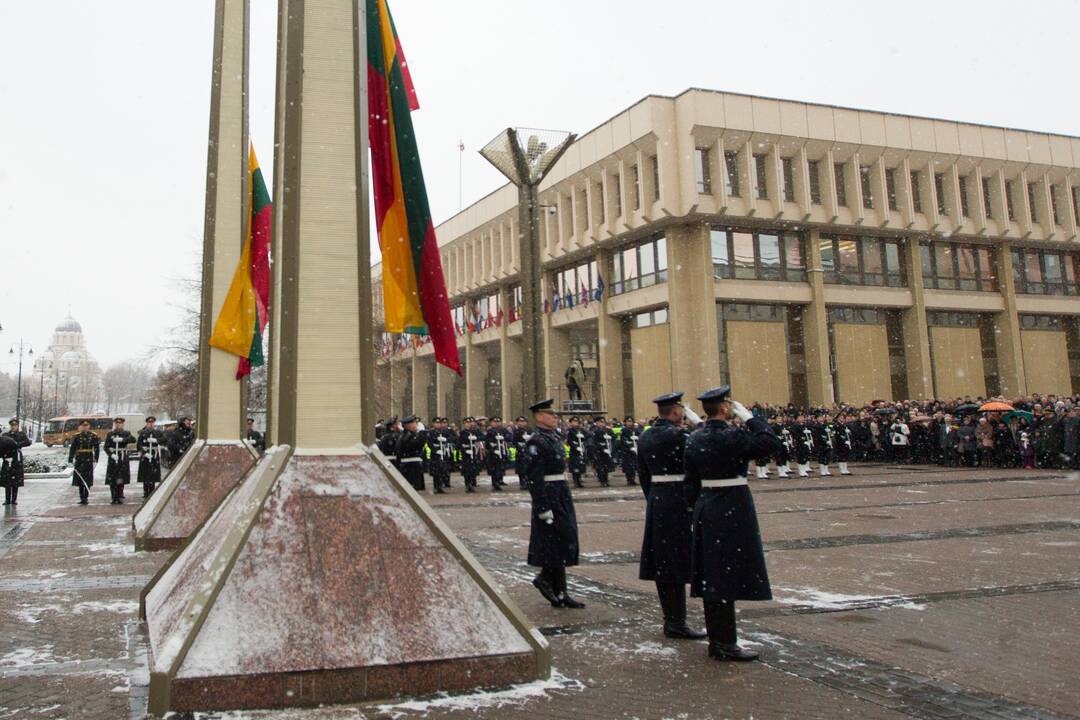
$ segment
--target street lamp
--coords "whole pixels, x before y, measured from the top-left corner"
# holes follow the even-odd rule
[[[38,441],[43,443],[43,433],[45,408],[44,389],[44,379],[46,370],[52,368],[53,364],[51,360],[47,361],[47,366],[45,358],[41,358],[41,362],[39,386],[38,405]]]
[[[32,357],[33,353],[32,347],[28,346],[24,346],[24,341],[20,337],[18,356],[19,363],[18,367],[17,392],[15,419],[21,422],[21,405],[22,401],[21,390],[22,368],[24,353],[24,348],[28,350],[28,355]],[[16,355],[13,345],[9,351],[9,355]]]
[[[541,282],[538,185],[577,136],[569,132],[520,128],[507,128],[487,144],[479,153],[519,188],[519,251],[522,292],[522,326],[523,392],[527,402],[535,402],[546,397],[546,383],[541,335]]]

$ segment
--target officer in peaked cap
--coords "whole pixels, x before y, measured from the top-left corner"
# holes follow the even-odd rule
[[[432,421],[433,429],[427,432],[427,441],[430,452],[429,466],[432,476],[432,494],[442,494],[449,484],[453,461],[453,451],[457,443],[456,434],[448,428],[448,419],[443,417],[434,417]]]
[[[529,565],[542,568],[532,583],[555,608],[581,608],[585,605],[568,595],[565,567],[578,565],[579,559],[578,530],[573,500],[567,481],[563,438],[558,428],[558,419],[552,408],[554,400],[548,399],[531,405],[536,431],[526,443],[527,463],[527,485],[532,501],[530,541],[527,561]]]
[[[418,429],[419,416],[413,415],[402,420],[403,430],[397,440],[395,450],[402,474],[412,487],[419,492],[424,490],[424,448],[427,441],[426,432]]]
[[[457,436],[462,460],[461,466],[466,492],[473,493],[477,485],[477,478],[484,464],[484,435],[476,426],[475,417],[469,416],[463,419],[461,429]]]
[[[682,405],[683,392],[671,392],[655,398],[659,420],[641,435],[636,454],[641,487],[646,497],[646,517],[639,568],[639,579],[655,581],[664,620],[663,629],[665,637],[681,639],[701,639],[706,634],[687,627],[686,585],[691,581],[692,508],[685,482],[683,461],[686,442],[690,432],[687,420],[695,426],[701,421],[692,411]]]
[[[396,452],[396,443],[402,431],[401,425],[397,416],[391,416],[386,422],[382,433],[377,442],[378,448],[387,458],[396,469],[400,472],[401,468]]]
[[[781,445],[765,419],[754,417],[742,404],[730,398],[730,386],[725,385],[698,395],[707,416],[705,425],[690,435],[686,442],[684,457],[685,480],[694,499],[691,577],[691,595],[703,598],[709,643],[709,656],[719,660],[754,660],[758,654],[739,647],[737,640],[734,602],[740,600],[768,600],[772,598],[754,504],[746,479],[748,461],[775,453]],[[745,425],[737,428],[730,424],[734,417]]]

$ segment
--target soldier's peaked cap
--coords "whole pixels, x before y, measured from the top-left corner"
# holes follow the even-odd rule
[[[419,421],[420,420],[419,416],[415,415],[410,415],[403,420],[401,423],[406,424]]]
[[[679,391],[664,394],[655,398],[651,401],[659,406],[671,405],[679,403],[682,400],[684,393]]]
[[[124,424],[126,420],[122,417],[117,417],[115,418],[114,418],[113,422]]]
[[[554,400],[549,398],[535,403],[529,406],[529,410],[534,413],[544,411],[550,411],[554,403]]]
[[[721,401],[729,398],[731,393],[731,389],[730,385],[722,385],[722,386],[704,391],[704,392],[696,397],[700,401]]]
[[[464,418],[463,417],[463,422],[474,422],[475,420],[476,419],[472,416],[468,416]]]
[[[526,421],[526,418],[523,416],[518,416],[515,420],[515,422],[520,421]]]
[[[398,422],[398,417],[396,416],[391,416],[385,423],[388,428]]]
[[[156,417],[152,416],[148,416],[145,420],[147,422],[156,422]]]

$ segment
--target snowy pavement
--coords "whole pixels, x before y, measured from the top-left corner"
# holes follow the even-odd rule
[[[661,636],[654,588],[636,577],[644,501],[638,488],[594,486],[575,491],[582,543],[582,565],[571,570],[571,590],[589,604],[583,611],[553,610],[533,589],[523,560],[528,534],[528,496],[516,489],[466,495],[456,475],[450,494],[428,500],[551,641],[554,671],[550,680],[490,692],[430,697],[373,706],[202,715],[202,719],[492,718],[1060,718],[1080,716],[1080,645],[1074,641],[1080,628],[1080,483],[1067,473],[861,466],[854,476],[753,482],[775,597],[772,602],[739,604],[743,642],[762,652],[760,664],[721,664],[706,658],[704,643],[668,641]],[[29,481],[17,509],[0,519],[0,651],[0,718],[138,718],[145,710],[145,650],[136,620],[138,591],[166,556],[134,552],[127,536],[135,505],[109,506],[106,488],[96,484],[89,507],[79,508],[69,480]],[[691,602],[691,623],[701,625],[700,602]]]

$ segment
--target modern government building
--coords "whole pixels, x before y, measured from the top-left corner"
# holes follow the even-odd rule
[[[652,397],[675,388],[691,393],[727,382],[741,401],[816,405],[889,399],[1080,392],[1080,138],[690,88],[676,97],[648,96],[576,140],[540,186],[544,303],[543,344],[550,395],[564,403],[580,394],[583,406],[613,417],[653,415]],[[376,375],[379,414],[517,416],[533,398],[522,398],[517,188],[506,184],[436,228],[464,369],[461,377],[435,364],[431,345],[384,335]],[[380,267],[373,268],[376,322],[381,321]]]

